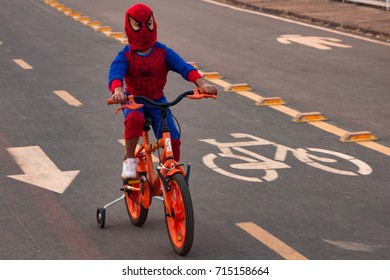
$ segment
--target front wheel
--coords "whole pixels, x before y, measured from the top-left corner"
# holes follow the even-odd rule
[[[178,255],[184,256],[190,251],[193,243],[194,235],[194,219],[192,202],[188,186],[184,178],[181,174],[175,174],[169,179],[168,183],[171,189],[165,192],[164,203],[165,217],[168,233],[172,247]]]

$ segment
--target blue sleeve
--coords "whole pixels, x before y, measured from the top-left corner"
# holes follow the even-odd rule
[[[129,50],[129,46],[127,44],[117,55],[111,64],[109,69],[108,78],[108,86],[110,87],[111,82],[116,79],[120,79],[123,83],[123,79],[127,72],[128,68],[128,61],[126,57],[126,52],[130,51]]]
[[[195,70],[196,70],[193,66],[189,64],[174,51],[166,46],[158,42],[156,45],[159,47],[163,48],[166,52],[165,59],[168,66],[168,69],[173,71],[179,74],[186,80],[188,80],[188,75],[190,71]]]

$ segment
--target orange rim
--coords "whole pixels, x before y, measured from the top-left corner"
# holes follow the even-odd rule
[[[140,206],[141,200],[141,196],[139,192],[133,192],[129,195],[126,191],[125,199],[126,197],[126,203],[128,207],[128,211],[132,218],[136,219],[140,216],[141,208],[141,204]]]
[[[165,194],[168,196],[167,200],[169,204],[166,210],[168,215],[167,219],[167,223],[170,235],[172,242],[176,248],[180,248],[183,246],[186,234],[186,221],[185,210],[181,192],[180,189],[175,180],[172,180],[170,183],[171,190]],[[171,212],[172,213],[168,213],[170,208]]]

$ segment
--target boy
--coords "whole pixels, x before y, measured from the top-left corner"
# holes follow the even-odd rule
[[[157,41],[157,27],[152,10],[147,6],[143,4],[136,4],[127,10],[125,17],[125,32],[128,38],[128,44],[118,54],[111,64],[109,71],[109,88],[112,93],[112,98],[116,104],[123,104],[126,100],[126,94],[139,95],[145,96],[157,102],[162,103],[167,102],[163,92],[164,87],[167,81],[168,70],[172,70],[182,75],[183,78],[193,83],[208,94],[217,94],[217,90],[214,86],[207,84],[196,69],[182,59],[176,52]],[[145,116],[153,118],[153,129],[156,137],[162,136],[159,130],[159,123],[161,114],[159,109],[148,106],[142,108],[137,110],[131,110],[126,107],[123,111],[125,119],[124,123],[125,127],[124,135],[125,141],[125,149],[126,153],[121,176],[123,180],[136,177],[137,160],[135,157],[135,151],[138,140],[142,133]],[[180,144],[179,133],[174,122],[172,115],[168,112],[167,117],[168,125],[171,130],[172,144],[173,153],[176,161],[180,161]],[[126,93],[123,88],[123,78],[126,85]]]

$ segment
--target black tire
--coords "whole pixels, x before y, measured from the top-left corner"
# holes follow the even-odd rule
[[[103,208],[98,208],[97,211],[97,222],[100,228],[104,228],[105,224],[105,209]]]
[[[164,195],[168,196],[164,198],[164,199],[167,204],[170,200],[171,212],[164,206],[165,217],[167,229],[170,241],[173,248],[176,253],[181,256],[188,254],[192,247],[194,236],[194,219],[192,202],[187,182],[181,174],[176,174],[167,182],[172,189]]]

